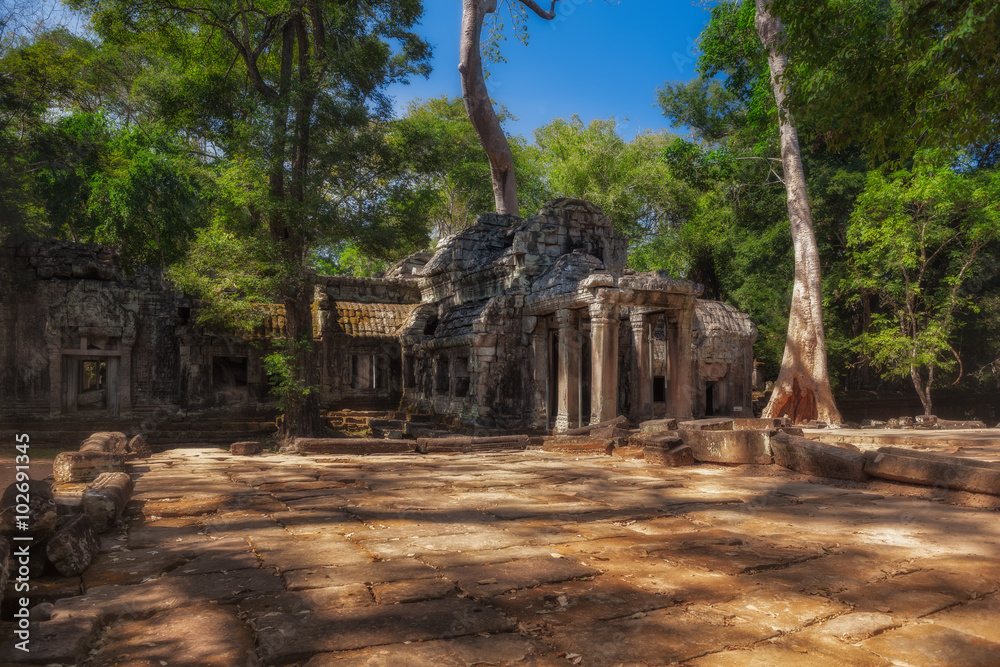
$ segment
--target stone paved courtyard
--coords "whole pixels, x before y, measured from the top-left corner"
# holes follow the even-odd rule
[[[470,455],[283,456],[233,457],[220,450],[188,449],[161,453],[132,467],[137,487],[122,531],[105,536],[101,557],[83,576],[86,594],[57,601],[50,620],[36,626],[29,660],[37,664],[73,664],[73,655],[90,645],[89,665],[309,665],[661,665],[995,665],[1000,663],[1000,530],[997,512],[909,497],[848,483],[834,487],[773,466],[662,468],[609,456],[571,456],[534,451]],[[13,659],[8,645],[0,661]]]

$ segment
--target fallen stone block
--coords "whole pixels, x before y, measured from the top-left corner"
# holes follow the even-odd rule
[[[910,449],[903,447],[885,446],[878,449],[878,452],[914,458],[924,459],[934,461],[951,463],[956,465],[960,465],[981,468],[985,468],[1000,471],[1000,462],[992,461],[985,461],[977,459],[947,455],[931,451]]]
[[[149,457],[152,453],[151,447],[147,443],[142,435],[134,435],[129,441],[127,447],[127,452],[131,455],[137,458],[144,458]]]
[[[948,420],[938,419],[936,425],[941,429],[956,429],[960,430],[969,429],[986,429],[987,427],[984,422],[977,420]]]
[[[563,435],[546,437],[542,446],[542,451],[575,454],[610,454],[614,446],[609,440],[602,438],[596,438],[590,435],[575,436]]]
[[[418,438],[414,449],[421,453],[454,453],[461,452],[465,453],[491,451],[524,450],[530,445],[530,438],[526,435],[511,435],[507,436],[484,436],[480,437],[460,436],[441,438]]]
[[[339,454],[348,455],[352,454],[363,455],[388,453],[395,454],[409,452],[413,450],[412,444],[405,441],[398,441],[363,438],[296,438],[293,442],[293,449],[301,454]]]
[[[134,483],[129,475],[123,472],[103,473],[88,485],[82,496],[81,507],[82,512],[90,518],[96,531],[100,533],[106,532],[114,528],[118,519],[132,495],[134,488]]]
[[[85,452],[63,452],[58,454],[53,463],[53,475],[57,484],[67,483],[90,482],[102,473],[107,472],[124,472],[125,460],[125,455],[98,451],[89,451]]]
[[[855,448],[849,448],[832,445],[779,432],[771,437],[770,442],[774,463],[801,473],[822,477],[855,481],[865,481],[869,478],[865,470],[866,456]]]
[[[24,482],[16,482],[9,485],[0,499],[0,535],[28,535],[39,541],[48,538],[55,530],[58,517],[58,510],[49,483],[39,480],[29,480]],[[18,516],[28,516],[27,530],[17,524]],[[27,513],[23,512],[25,496],[27,496]]]
[[[128,440],[125,434],[121,432],[97,432],[92,434],[82,441],[78,451],[85,452],[104,452],[116,454],[125,454],[127,451]]]
[[[866,452],[865,472],[875,477],[914,484],[1000,496],[1000,470],[982,465],[982,462],[954,457],[942,457],[927,453],[918,453],[905,450],[907,454],[899,453],[899,448],[891,448],[896,451],[883,451],[889,448],[881,448],[878,452]]]
[[[263,449],[260,443],[256,441],[243,441],[239,442],[235,442],[230,445],[230,454],[237,456],[253,456],[261,454]]]
[[[778,418],[737,418],[733,420],[733,430],[773,430],[791,426],[791,419],[788,417],[780,417]]]
[[[772,458],[769,445],[770,434],[774,431],[728,430],[687,430],[682,428],[678,430],[678,435],[686,445],[690,447],[695,460],[702,462],[734,465],[745,464],[772,464]]]
[[[685,421],[678,423],[678,430],[695,431],[713,431],[734,430],[735,419],[729,418],[706,418],[702,419]]]
[[[628,444],[626,445],[613,447],[612,455],[625,459],[642,460],[645,456],[643,447]]]
[[[651,464],[669,467],[677,467],[689,465],[693,465],[695,461],[692,449],[684,443],[678,436],[664,436],[660,437],[652,436],[643,449],[644,459]]]
[[[678,427],[678,423],[676,419],[671,418],[667,419],[659,419],[642,422],[639,427],[639,431],[641,434],[662,432],[667,431],[676,431]]]
[[[567,430],[560,432],[560,435],[567,435],[571,436],[588,435],[595,431],[603,431],[609,429],[616,428],[626,430],[630,429],[630,422],[626,416],[621,415],[613,419],[577,428]]]
[[[84,514],[80,514],[73,517],[61,526],[49,540],[46,545],[46,556],[60,574],[67,577],[79,576],[91,564],[96,557],[100,549],[100,543],[90,518]]]

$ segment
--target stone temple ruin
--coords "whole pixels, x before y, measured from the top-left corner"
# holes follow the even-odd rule
[[[399,263],[382,278],[317,277],[313,328],[321,380],[321,403],[325,409],[402,409],[447,416],[468,425],[560,431],[625,415],[635,422],[664,417],[751,416],[752,349],[757,330],[747,316],[720,302],[698,299],[702,286],[657,273],[638,273],[625,268],[626,240],[598,208],[582,200],[554,200],[530,219],[485,214],[476,225],[439,243],[435,254],[418,253]],[[264,337],[255,342],[194,325],[197,302],[170,288],[157,270],[141,269],[126,280],[113,249],[94,245],[49,242],[0,247],[0,415],[61,417],[80,415],[169,418],[180,411],[225,416],[268,411],[274,407],[262,361],[268,336],[281,332],[281,306],[272,306]]]

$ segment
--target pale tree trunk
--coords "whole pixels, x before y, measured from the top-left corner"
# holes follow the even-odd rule
[[[790,416],[795,424],[815,419],[839,424],[842,420],[833,398],[829,380],[822,315],[822,289],[819,258],[810,210],[796,129],[785,106],[784,77],[787,61],[779,49],[782,27],[780,21],[769,13],[768,0],[756,0],[756,28],[762,43],[767,50],[772,86],[779,111],[780,144],[794,254],[794,281],[788,330],[780,372],[769,402],[763,413],[764,417]]]
[[[512,152],[495,112],[487,90],[482,64],[481,43],[481,32],[486,15],[496,11],[498,0],[463,0],[459,69],[461,80],[463,98],[468,115],[489,159],[496,211],[502,214],[519,215],[519,206]],[[557,0],[553,0],[551,10],[546,12],[531,0],[520,0],[523,5],[542,18],[549,20],[555,17],[554,6]]]

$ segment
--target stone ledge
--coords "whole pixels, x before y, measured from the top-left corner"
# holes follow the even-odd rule
[[[866,456],[855,448],[850,449],[780,432],[771,437],[770,445],[775,464],[806,474],[822,477],[862,482],[868,480],[868,475],[865,471]]]

